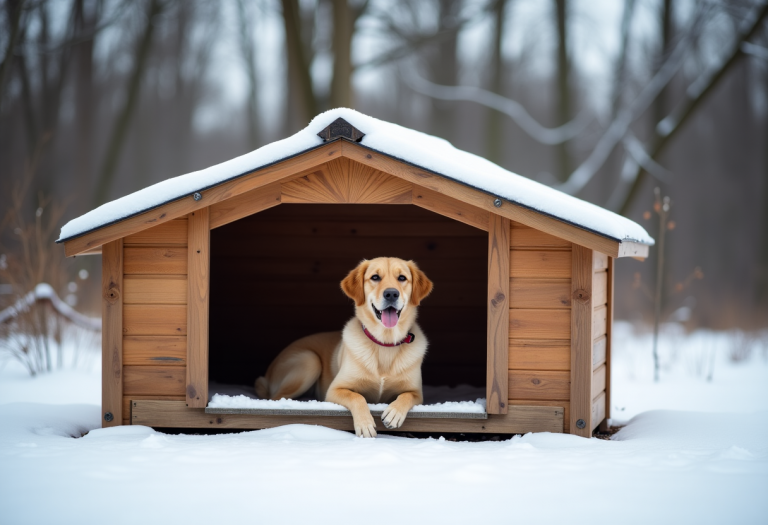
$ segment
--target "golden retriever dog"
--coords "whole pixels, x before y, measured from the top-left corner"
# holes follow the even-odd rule
[[[367,403],[389,402],[381,417],[385,428],[398,428],[403,424],[410,409],[423,401],[421,367],[429,343],[416,322],[418,305],[432,290],[433,284],[413,261],[382,257],[363,261],[340,282],[343,292],[355,301],[355,316],[347,322],[342,331],[316,334],[297,340],[284,349],[269,366],[265,376],[257,379],[255,385],[257,394],[263,399],[297,398],[314,386],[318,399],[340,404],[351,411],[357,436],[374,437],[378,434]]]

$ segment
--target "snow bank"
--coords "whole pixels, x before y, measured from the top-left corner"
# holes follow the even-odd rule
[[[166,180],[106,204],[66,224],[62,229],[58,243],[128,217],[147,211],[166,203],[206,189],[254,170],[286,159],[322,145],[323,141],[316,135],[337,118],[343,118],[366,135],[360,143],[364,146],[526,207],[615,239],[653,244],[653,240],[641,226],[619,215],[506,170],[483,158],[455,148],[445,140],[367,116],[351,109],[337,108],[316,116],[306,128],[290,137],[267,145],[252,152],[206,169]]]
[[[699,414],[659,411],[642,414],[609,441],[554,434],[529,434],[498,442],[453,442],[440,439],[413,439],[389,436],[366,440],[345,432],[307,425],[290,425],[267,430],[215,435],[168,435],[140,426],[99,429],[98,406],[0,405],[0,514],[5,522],[17,524],[58,523],[103,524],[107,515],[113,523],[332,523],[365,515],[366,524],[389,524],[394,520],[418,523],[585,522],[604,515],[623,524],[680,524],[764,523],[768,522],[768,447],[768,412],[747,415]],[[131,504],[116,504],[115,494]],[[182,505],[169,505],[168,501],[184,501]],[[84,438],[73,438],[91,429]]]
[[[235,396],[215,394],[208,404],[208,408],[253,409],[284,410],[302,410],[347,412],[346,408],[335,403],[312,400],[295,400],[289,399],[273,400],[255,399],[242,395]],[[478,399],[474,401],[453,401],[424,405],[415,405],[410,412],[485,413],[486,399]],[[370,411],[381,411],[386,409],[388,405],[384,403],[368,404]]]

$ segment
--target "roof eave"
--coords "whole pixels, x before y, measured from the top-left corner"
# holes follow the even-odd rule
[[[644,258],[648,256],[649,245],[637,241],[617,239],[507,199],[501,199],[502,205],[498,208],[493,202],[500,198],[486,191],[344,138],[338,138],[269,165],[261,167],[199,190],[204,196],[197,202],[190,196],[181,197],[72,237],[56,241],[64,244],[66,257],[100,253],[102,245],[160,224],[268,184],[310,173],[319,166],[335,158],[347,157],[418,185],[464,201],[474,206],[590,248],[613,257],[625,257]]]

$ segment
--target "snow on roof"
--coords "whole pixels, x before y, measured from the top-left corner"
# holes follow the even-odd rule
[[[58,242],[62,242],[216,185],[266,166],[297,155],[322,145],[323,141],[317,134],[338,118],[342,118],[366,135],[359,144],[371,149],[531,209],[619,241],[632,241],[651,245],[655,242],[640,225],[626,218],[587,202],[506,170],[479,156],[457,149],[445,140],[368,116],[351,109],[337,108],[316,116],[308,126],[291,137],[266,145],[254,151],[206,169],[168,179],[103,205],[67,223],[62,229]]]

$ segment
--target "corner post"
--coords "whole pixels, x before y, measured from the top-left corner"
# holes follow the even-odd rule
[[[492,213],[489,217],[489,229],[487,319],[487,377],[486,381],[487,397],[487,414],[507,414],[509,393],[508,386],[509,335],[510,239],[510,220]]]
[[[102,383],[102,411],[101,415],[102,427],[111,427],[123,424],[122,404],[123,388],[122,363],[123,323],[123,242],[121,238],[104,244],[102,248]]]
[[[187,357],[186,380],[186,403],[188,407],[203,408],[208,404],[208,355],[209,313],[210,263],[210,218],[209,207],[196,210],[188,215],[188,293],[187,316]]]
[[[605,363],[606,367],[605,408],[605,417],[600,424],[600,430],[606,432],[610,429],[609,420],[611,416],[611,376],[612,332],[614,304],[614,269],[615,259],[612,257],[608,257],[607,282],[607,298],[608,302],[607,309],[607,321],[606,326],[607,330],[606,339],[606,359]]]
[[[572,250],[571,303],[571,374],[570,397],[570,433],[584,437],[591,437],[592,429],[592,362],[593,328],[593,250],[573,243]]]

